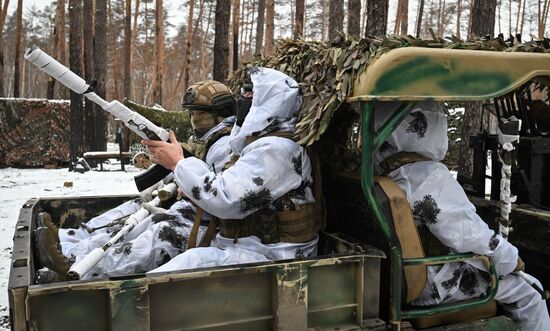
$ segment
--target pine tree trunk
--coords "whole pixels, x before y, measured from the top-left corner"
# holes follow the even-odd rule
[[[21,72],[21,48],[22,26],[22,15],[23,7],[22,0],[18,0],[18,4],[16,16],[15,54],[14,57],[14,82],[13,97],[17,98],[20,96]]]
[[[361,6],[361,0],[349,0],[348,5],[348,34],[357,38],[360,36],[360,32]]]
[[[417,17],[415,33],[417,38],[420,38],[422,22],[423,15],[424,9],[424,0],[419,0],[418,12]]]
[[[539,39],[543,39],[544,37],[545,29],[547,25],[548,13],[549,15],[550,7],[550,0],[544,0],[544,6],[543,4],[541,15],[539,27]]]
[[[132,16],[132,10],[131,6],[132,0],[125,0],[124,32],[123,70],[123,97],[126,98],[132,99],[132,90],[131,67],[131,57],[132,39],[133,41],[132,32],[131,20]]]
[[[114,88],[110,89],[111,99],[119,99],[120,95],[119,84],[120,73],[119,58],[117,55],[117,51],[116,36],[113,19],[113,13],[110,0],[108,3],[108,18],[109,34],[108,34],[112,57],[111,60],[112,73],[112,77],[111,81],[113,82]]]
[[[188,29],[186,51],[184,59],[185,64],[184,75],[184,89],[188,89],[190,78],[189,69],[191,60],[191,56],[193,45],[193,19],[195,0],[189,0]]]
[[[303,0],[296,0],[295,19],[294,30],[293,35],[294,39],[297,39],[303,37],[304,33],[304,11],[305,1]]]
[[[53,39],[51,55],[52,53],[58,61],[62,64],[66,64],[65,51],[65,0],[58,0],[57,3],[55,21],[55,26],[53,34]],[[55,92],[59,90],[59,84],[56,84],[56,80],[52,77],[49,77],[47,87],[47,99],[53,99],[57,96],[60,94]]]
[[[207,24],[206,29],[202,29],[202,21],[201,24],[201,32],[202,30],[201,36],[200,61],[200,76],[204,76],[206,73],[206,55],[205,57],[206,51],[205,40],[207,40],[209,35],[210,28],[211,16],[213,11],[212,6],[214,6],[213,2],[208,3],[210,4],[207,19]]]
[[[508,33],[511,37],[512,33],[512,1],[514,0],[508,0],[508,12],[509,16],[508,17]]]
[[[523,3],[523,7],[522,11],[520,27],[519,34],[522,35],[523,35],[523,31],[525,18],[525,14],[526,4],[527,0],[524,0]]]
[[[274,48],[274,28],[275,6],[275,0],[266,0],[266,22],[265,45],[265,55],[272,55]]]
[[[387,28],[388,8],[388,0],[367,0],[367,19],[365,31],[365,36],[382,36],[386,35]]]
[[[103,98],[106,98],[107,63],[107,0],[96,0],[95,29],[94,58],[94,66],[95,79],[97,83],[95,90],[98,95]],[[95,150],[106,150],[107,118],[105,111],[96,106],[95,138],[93,148]]]
[[[473,102],[465,104],[465,112],[463,122],[462,138],[460,145],[460,152],[458,166],[458,175],[462,177],[470,177],[473,169],[472,152],[469,146],[469,141],[470,137],[478,134],[482,121],[482,103],[478,102]],[[469,33],[470,36],[483,36],[487,35],[494,36],[496,5],[496,0],[478,0],[473,2],[471,10],[471,27]],[[484,123],[488,126],[484,129],[488,128],[489,123]]]
[[[461,37],[461,20],[462,6],[462,2],[461,0],[457,0],[457,18],[456,33],[456,37],[460,39]]]
[[[239,40],[239,53],[242,57],[243,56],[244,48],[244,44],[247,39],[246,38],[246,34],[248,33],[247,24],[249,17],[249,11],[247,11],[246,16],[245,18],[245,9],[246,5],[245,0],[242,0],[242,3],[240,17],[240,27],[242,28],[242,32],[240,33]]]
[[[81,66],[82,60],[82,52],[81,48],[82,42],[82,4],[81,0],[69,0],[69,52],[69,58],[70,70],[79,76],[82,76],[82,70]],[[72,91],[70,93],[71,108],[70,113],[70,156],[71,162],[69,167],[70,171],[74,169],[74,165],[78,157],[82,156],[83,152],[82,140],[83,122],[83,115],[82,96]]]
[[[251,1],[252,7],[251,15],[251,19],[249,22],[249,31],[248,35],[247,52],[249,55],[252,54],[252,45],[253,35],[254,21],[256,6],[256,1]]]
[[[496,0],[475,0],[473,4],[471,12],[472,24],[469,33],[470,36],[477,35],[475,36],[483,37],[487,35],[494,36],[494,31],[496,12]]]
[[[155,15],[155,36],[154,59],[155,64],[153,70],[153,98],[155,103],[162,105],[162,97],[163,77],[164,55],[164,33],[163,0],[156,0]]]
[[[526,1],[524,0],[519,0],[518,5],[518,9],[516,21],[515,30],[515,32],[516,36],[519,32],[519,23],[521,19],[521,10],[523,1]]]
[[[343,32],[344,6],[343,0],[330,0],[330,6],[329,13],[330,11],[329,20],[329,26],[328,37],[330,41],[334,40],[338,36],[338,32]]]
[[[84,78],[87,82],[91,82],[95,79],[94,66],[94,21],[93,15],[94,13],[92,1],[83,1],[82,18],[83,38],[84,74]],[[95,105],[91,100],[84,99],[84,134],[83,147],[84,151],[91,151],[94,143],[94,128],[96,120],[95,117]]]
[[[240,0],[233,0],[233,7],[232,11],[233,15],[232,20],[232,38],[233,36],[232,48],[233,52],[232,57],[232,67],[233,71],[237,70],[239,66],[239,38],[240,16]]]
[[[135,0],[135,6],[133,19],[132,36],[132,42],[130,54],[130,61],[131,69],[135,62],[134,61],[135,52],[136,48],[138,31],[138,20],[139,16],[140,0]]]
[[[402,4],[402,0],[399,0],[397,7],[396,14],[395,22],[394,27],[394,32],[392,32],[396,35],[399,34],[400,24],[401,16]]]
[[[4,62],[3,39],[3,29],[6,16],[9,4],[9,0],[4,0],[4,1],[1,8],[0,9],[0,97],[1,97],[5,96],[4,87]]]
[[[229,18],[230,8],[230,0],[216,0],[215,25],[214,55],[213,66],[213,79],[222,82],[224,82],[228,76],[228,71],[229,67],[228,62],[229,49],[228,44],[228,37],[230,17]]]
[[[401,25],[401,29],[400,33],[404,35],[408,34],[408,12],[409,0],[402,0],[401,7],[401,16],[400,21]]]
[[[445,32],[443,28],[443,22],[445,19],[445,0],[439,0],[439,7],[437,19],[437,35],[441,37],[445,34]]]
[[[258,3],[258,14],[256,28],[255,53],[256,54],[261,54],[263,46],[264,25],[265,21],[265,9],[266,1],[264,0],[259,0]]]

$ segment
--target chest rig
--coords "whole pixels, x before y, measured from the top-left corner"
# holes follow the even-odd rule
[[[207,140],[198,139],[193,136],[189,139],[187,143],[181,143],[182,148],[186,151],[191,155],[203,161],[206,161],[206,156],[207,152],[213,144],[223,137],[229,135],[231,131],[231,127],[226,127],[211,135]]]
[[[295,243],[305,243],[314,239],[319,231],[324,230],[326,213],[322,191],[320,166],[316,153],[311,149],[307,149],[311,163],[313,182],[313,194],[316,202],[299,205],[290,202],[289,193],[278,199],[274,204],[277,209],[265,207],[242,219],[220,219],[216,222],[219,227],[219,232],[223,237],[230,238],[236,241],[240,238],[251,236],[257,236],[263,244],[272,244],[280,242]],[[276,132],[259,137],[247,137],[246,145],[264,137],[276,136],[292,140],[292,134]],[[210,242],[212,238],[207,237],[210,231],[210,224],[199,246],[207,246],[204,244]],[[224,168],[229,168],[239,159],[233,157]],[[188,245],[196,243],[196,239],[190,239]],[[198,232],[198,223],[196,218],[195,223]],[[285,203],[276,203],[283,200]]]

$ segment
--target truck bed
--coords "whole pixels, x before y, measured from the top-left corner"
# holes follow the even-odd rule
[[[151,275],[137,274],[124,277],[84,281],[76,281],[37,285],[35,273],[40,267],[34,257],[32,236],[38,213],[45,211],[51,214],[53,219],[64,227],[73,227],[133,197],[128,195],[127,196],[95,197],[30,199],[22,206],[16,228],[8,291],[9,295],[11,324],[13,330],[171,330],[175,329],[196,330],[304,330],[309,328],[324,329],[355,329],[382,324],[378,317],[379,304],[380,260],[385,257],[381,251],[370,246],[350,241],[338,234],[321,233],[318,257],[271,262],[189,270]]]

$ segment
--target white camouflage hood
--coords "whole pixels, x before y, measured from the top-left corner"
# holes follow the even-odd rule
[[[232,150],[238,155],[245,146],[245,140],[247,136],[255,135],[260,136],[269,132],[280,131],[293,132],[298,110],[301,104],[302,100],[299,87],[297,82],[282,72],[273,69],[260,67],[252,69],[250,76],[253,84],[253,96],[251,108],[241,127],[235,125],[232,131],[229,142]]]
[[[447,127],[447,120],[442,108],[438,103],[431,101],[424,101],[417,104],[394,131],[381,148],[374,154],[374,167],[377,174],[382,173],[382,169],[379,166],[380,162],[390,156],[399,152],[416,152],[434,161],[441,161],[446,155],[448,146]],[[398,106],[399,102],[382,102],[375,105],[375,127],[377,131],[394,111]]]

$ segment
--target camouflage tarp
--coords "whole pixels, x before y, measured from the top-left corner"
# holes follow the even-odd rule
[[[411,36],[394,36],[375,39],[367,38],[358,40],[350,36],[342,35],[333,42],[324,42],[286,39],[281,41],[273,56],[258,59],[247,64],[247,67],[260,66],[273,68],[281,71],[296,79],[303,86],[304,100],[298,121],[296,134],[301,144],[310,145],[319,139],[327,127],[334,112],[353,92],[353,83],[358,74],[364,71],[373,59],[392,49],[411,46],[420,47],[461,49],[494,51],[543,52],[550,53],[550,40],[534,41],[523,43],[514,43],[498,38],[490,40],[476,40],[465,42],[455,38],[445,39],[433,35],[431,40],[417,39]],[[238,88],[244,77],[245,73],[244,68],[235,73],[229,84],[234,88]]]
[[[59,166],[67,164],[69,160],[69,101],[51,101],[44,99],[0,99],[0,167],[28,167]]]

